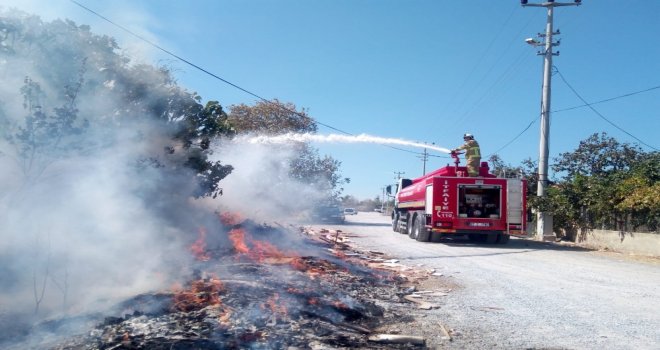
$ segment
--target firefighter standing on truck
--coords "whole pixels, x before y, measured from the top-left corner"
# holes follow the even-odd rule
[[[473,177],[477,177],[479,174],[479,170],[481,157],[479,145],[472,134],[467,133],[463,135],[464,142],[466,143],[451,151],[454,152],[461,150],[465,150],[465,154],[468,172],[469,176]]]

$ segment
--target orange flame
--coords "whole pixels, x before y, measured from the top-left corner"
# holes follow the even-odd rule
[[[254,261],[261,262],[266,262],[274,264],[292,263],[296,258],[296,254],[290,253],[286,253],[280,250],[274,245],[268,242],[254,239],[242,228],[235,228],[229,231],[228,236],[232,242],[235,250],[238,254],[241,254]]]
[[[237,229],[233,229],[228,233],[229,237],[233,244],[236,251],[241,254],[248,254],[250,250],[249,249],[245,242],[245,230],[238,228]]]
[[[254,248],[252,255],[251,253],[251,258],[257,261],[263,261],[266,257],[279,258],[287,256],[271,243],[263,241],[253,240],[252,241]]]
[[[190,288],[186,290],[181,289],[175,290],[173,307],[177,310],[186,312],[190,311],[199,310],[209,306],[214,306],[219,307],[221,304],[220,293],[223,289],[222,283],[218,278],[213,277],[205,280],[203,279],[197,280],[192,282]]]
[[[206,250],[206,228],[200,227],[198,235],[198,238],[189,248],[197,260],[202,261],[206,261],[210,260],[210,256]]]

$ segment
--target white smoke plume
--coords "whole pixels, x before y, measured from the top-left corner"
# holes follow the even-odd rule
[[[221,200],[203,199],[209,205],[219,205],[218,210],[227,209],[239,212],[254,220],[265,222],[304,221],[304,217],[298,215],[313,207],[316,203],[324,198],[324,194],[312,185],[304,184],[291,178],[289,163],[297,155],[295,145],[287,144],[273,146],[265,144],[249,144],[225,140],[216,144],[213,157],[234,166],[232,174],[222,181],[223,193]]]

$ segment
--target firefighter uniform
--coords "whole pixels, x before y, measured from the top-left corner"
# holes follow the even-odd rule
[[[480,149],[479,145],[475,139],[471,136],[464,136],[465,143],[457,148],[456,151],[461,150],[465,150],[465,154],[468,172],[469,176],[473,177],[477,177],[479,174],[479,170],[481,158]]]

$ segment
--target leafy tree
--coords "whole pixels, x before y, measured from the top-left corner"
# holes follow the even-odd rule
[[[601,177],[619,171],[631,169],[632,165],[637,163],[643,151],[638,147],[627,144],[621,144],[616,139],[609,137],[604,132],[600,134],[594,134],[579,143],[578,147],[575,151],[563,153],[556,158],[552,168],[556,173],[565,173],[567,177],[571,177],[577,174]]]
[[[603,133],[593,135],[581,142],[575,151],[560,154],[552,166],[553,170],[563,175],[562,181],[548,187],[548,195],[543,201],[533,202],[536,206],[553,213],[555,230],[563,233],[568,240],[577,240],[589,230],[596,228],[616,229],[624,232],[643,225],[652,230],[657,229],[659,212],[657,203],[659,164],[657,152],[649,154],[643,152],[639,147],[619,142]]]
[[[306,143],[299,148],[300,152],[297,158],[292,160],[290,164],[290,176],[302,183],[309,185],[326,194],[333,200],[337,199],[343,190],[342,184],[351,180],[347,179],[342,179],[339,173],[341,162],[329,156],[320,157],[317,150]]]
[[[589,201],[584,195],[589,186],[589,178],[581,175],[577,175],[570,181],[564,181],[549,187],[546,193],[546,197],[542,201],[535,197],[538,201],[539,206],[539,210],[553,213],[553,225],[556,232],[567,240],[574,241],[578,240],[580,236],[585,234],[591,225],[584,209]]]
[[[281,134],[290,132],[301,133],[313,133],[317,131],[317,126],[314,120],[308,116],[304,109],[298,112],[295,105],[291,103],[283,103],[276,99],[272,101],[259,101],[253,106],[249,106],[242,104],[231,106],[231,110],[229,121],[239,133],[251,133],[271,135]]]
[[[524,171],[522,166],[515,167],[511,165],[504,162],[499,155],[493,153],[488,159],[489,165],[492,167],[491,172],[496,175],[500,177],[511,178],[518,178],[525,175]]]
[[[24,81],[24,86],[20,89],[24,99],[23,107],[28,112],[23,123],[13,125],[7,122],[5,124],[5,139],[16,148],[15,159],[19,165],[25,180],[24,185],[29,185],[38,180],[50,164],[61,158],[69,156],[73,153],[82,151],[82,146],[79,141],[79,137],[89,125],[88,120],[79,120],[76,99],[82,83],[82,78],[73,86],[66,86],[66,99],[61,107],[54,108],[54,113],[50,114],[39,102],[43,92],[39,84],[27,76]]]
[[[627,175],[620,181],[616,190],[617,202],[616,209],[621,212],[630,219],[633,227],[645,226],[650,230],[657,230],[660,222],[660,152],[653,152],[641,158],[639,163],[635,165]]]

